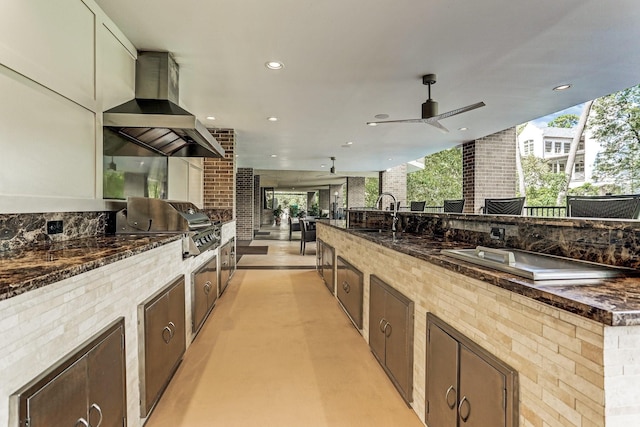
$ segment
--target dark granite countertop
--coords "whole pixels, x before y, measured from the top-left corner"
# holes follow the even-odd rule
[[[36,245],[22,249],[8,251],[0,253],[0,301],[21,294],[132,256],[169,243],[181,239],[182,233],[166,233],[168,234],[102,236],[61,241],[53,243]]]
[[[344,223],[331,221],[324,223],[376,244],[423,260],[469,277],[477,279],[555,307],[610,326],[621,326],[640,325],[640,277],[629,276],[607,279],[573,281],[569,284],[550,284],[543,281],[537,282],[511,274],[459,260],[441,254],[441,249],[462,248],[471,248],[476,246],[465,243],[435,238],[430,236],[405,233],[398,233],[399,239],[394,243],[390,232],[365,232],[352,229],[346,229]]]

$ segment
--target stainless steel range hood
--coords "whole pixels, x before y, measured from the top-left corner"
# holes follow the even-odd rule
[[[140,155],[139,146],[160,155],[186,157],[224,157],[224,150],[202,123],[192,114],[178,106],[178,92],[179,74],[178,65],[168,52],[154,52],[140,51],[138,55],[136,67],[136,98],[104,112],[103,116],[104,134],[104,153],[111,156],[128,155]],[[138,145],[132,148],[131,143]]]

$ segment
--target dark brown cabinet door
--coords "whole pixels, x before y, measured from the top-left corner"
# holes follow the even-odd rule
[[[369,344],[372,351],[381,364],[385,365],[385,346],[386,342],[385,327],[388,327],[385,317],[385,299],[386,293],[383,287],[376,281],[372,278],[370,282],[369,309]]]
[[[110,334],[97,346],[87,354],[88,380],[88,391],[89,395],[87,416],[90,426],[111,427],[122,427],[126,412],[125,383],[125,365],[123,344],[124,336],[124,326],[122,326]]]
[[[70,366],[33,394],[27,398],[27,415],[30,427],[44,427],[75,426],[80,419],[87,421],[87,390],[86,386],[87,370],[87,359],[83,357]]]
[[[19,400],[20,425],[27,425],[31,427],[56,427],[63,426],[80,427],[84,426],[123,427],[126,416],[125,365],[124,340],[124,321],[120,319],[97,335],[73,355],[54,367],[40,378],[27,385],[17,393]]]
[[[197,332],[203,323],[207,315],[215,303],[217,296],[217,258],[215,256],[195,272],[192,277],[192,332]]]
[[[458,342],[445,332],[434,324],[430,324],[428,331],[427,356],[427,376],[426,393],[427,407],[426,420],[428,425],[434,427],[457,427],[458,387]]]
[[[408,403],[412,402],[413,396],[413,302],[402,294],[372,274],[370,279],[369,310],[369,344],[372,351],[385,370],[404,399]]]
[[[181,277],[172,283],[159,294],[142,306],[139,315],[143,316],[144,329],[143,333],[144,339],[144,360],[144,378],[142,379],[144,386],[141,390],[141,411],[143,418],[147,415],[163,391],[185,350],[185,279]]]
[[[337,269],[337,279],[336,294],[341,304],[353,322],[357,329],[362,329],[362,325],[363,283],[363,277],[362,273],[342,258],[338,256]]]
[[[323,244],[322,247],[322,274],[325,284],[332,294],[334,294],[335,285],[334,282],[334,249],[330,246]]]
[[[402,295],[395,296],[393,292],[387,292],[385,296],[385,318],[388,325],[384,327],[383,331],[386,338],[385,351],[385,363],[404,399],[408,402],[412,402],[413,368],[413,303]]]
[[[505,376],[476,354],[471,351],[462,344],[460,350],[460,386],[458,407],[460,422],[460,426],[471,427],[504,427],[506,423],[505,404],[506,394],[506,380]]]

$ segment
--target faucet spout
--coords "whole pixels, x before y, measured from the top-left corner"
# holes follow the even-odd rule
[[[392,230],[395,234],[396,229],[397,217],[397,202],[396,197],[392,194],[388,192],[384,192],[379,195],[379,196],[374,206],[378,206],[384,195],[389,196],[393,199],[392,222]]]

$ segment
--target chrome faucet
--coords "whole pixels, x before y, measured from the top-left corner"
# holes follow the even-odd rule
[[[395,242],[396,238],[395,237],[397,218],[397,202],[395,197],[392,193],[384,192],[379,195],[379,196],[374,206],[377,206],[385,195],[389,196],[393,199],[392,224],[393,239]]]

